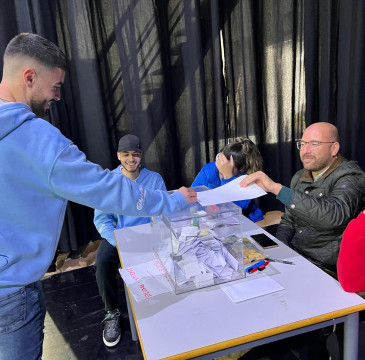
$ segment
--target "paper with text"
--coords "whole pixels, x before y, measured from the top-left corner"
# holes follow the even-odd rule
[[[202,191],[197,193],[197,197],[198,201],[202,206],[206,206],[234,201],[245,200],[253,199],[267,194],[261,187],[256,184],[251,184],[244,188],[240,187],[239,183],[248,175],[243,175],[239,177],[226,184],[211,190]]]
[[[119,269],[120,274],[128,287],[131,294],[132,294],[136,301],[139,301],[173,290],[167,278],[164,268],[159,260],[154,260],[149,262],[123,269]]]

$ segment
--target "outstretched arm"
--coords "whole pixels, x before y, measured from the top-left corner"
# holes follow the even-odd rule
[[[184,187],[180,187],[177,191],[181,193],[184,196],[188,203],[196,202],[197,200],[197,193],[193,190],[190,188]]]
[[[270,192],[276,195],[279,193],[283,186],[283,185],[280,184],[275,182],[263,172],[262,171],[258,171],[245,177],[240,183],[240,187],[245,187],[252,183],[255,183],[261,187],[267,192]]]

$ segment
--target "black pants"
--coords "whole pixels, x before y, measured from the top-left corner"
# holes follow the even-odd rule
[[[105,306],[105,310],[108,311],[114,310],[118,308],[118,284],[116,276],[120,263],[117,248],[112,245],[105,239],[100,243],[97,252],[95,264],[96,272],[96,279],[98,287],[99,293],[101,296]]]

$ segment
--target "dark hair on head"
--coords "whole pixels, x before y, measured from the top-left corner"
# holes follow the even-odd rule
[[[222,151],[229,161],[232,154],[236,168],[240,171],[244,171],[247,175],[263,169],[263,160],[261,155],[257,147],[250,139],[246,138],[239,137],[234,139],[234,142],[228,144],[224,147]]]
[[[59,68],[66,70],[67,66],[67,62],[65,54],[52,42],[36,34],[28,33],[21,33],[16,36],[9,42],[7,46],[4,54],[4,58],[18,55],[26,56],[35,60],[42,64],[51,68]]]

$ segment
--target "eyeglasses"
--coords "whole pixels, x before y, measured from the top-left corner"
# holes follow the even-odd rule
[[[296,142],[298,150],[301,150],[301,148],[308,145],[310,149],[311,148],[316,148],[323,144],[332,144],[336,142],[332,141],[334,142],[330,142],[312,141],[307,142],[305,141],[301,141],[301,140]]]

